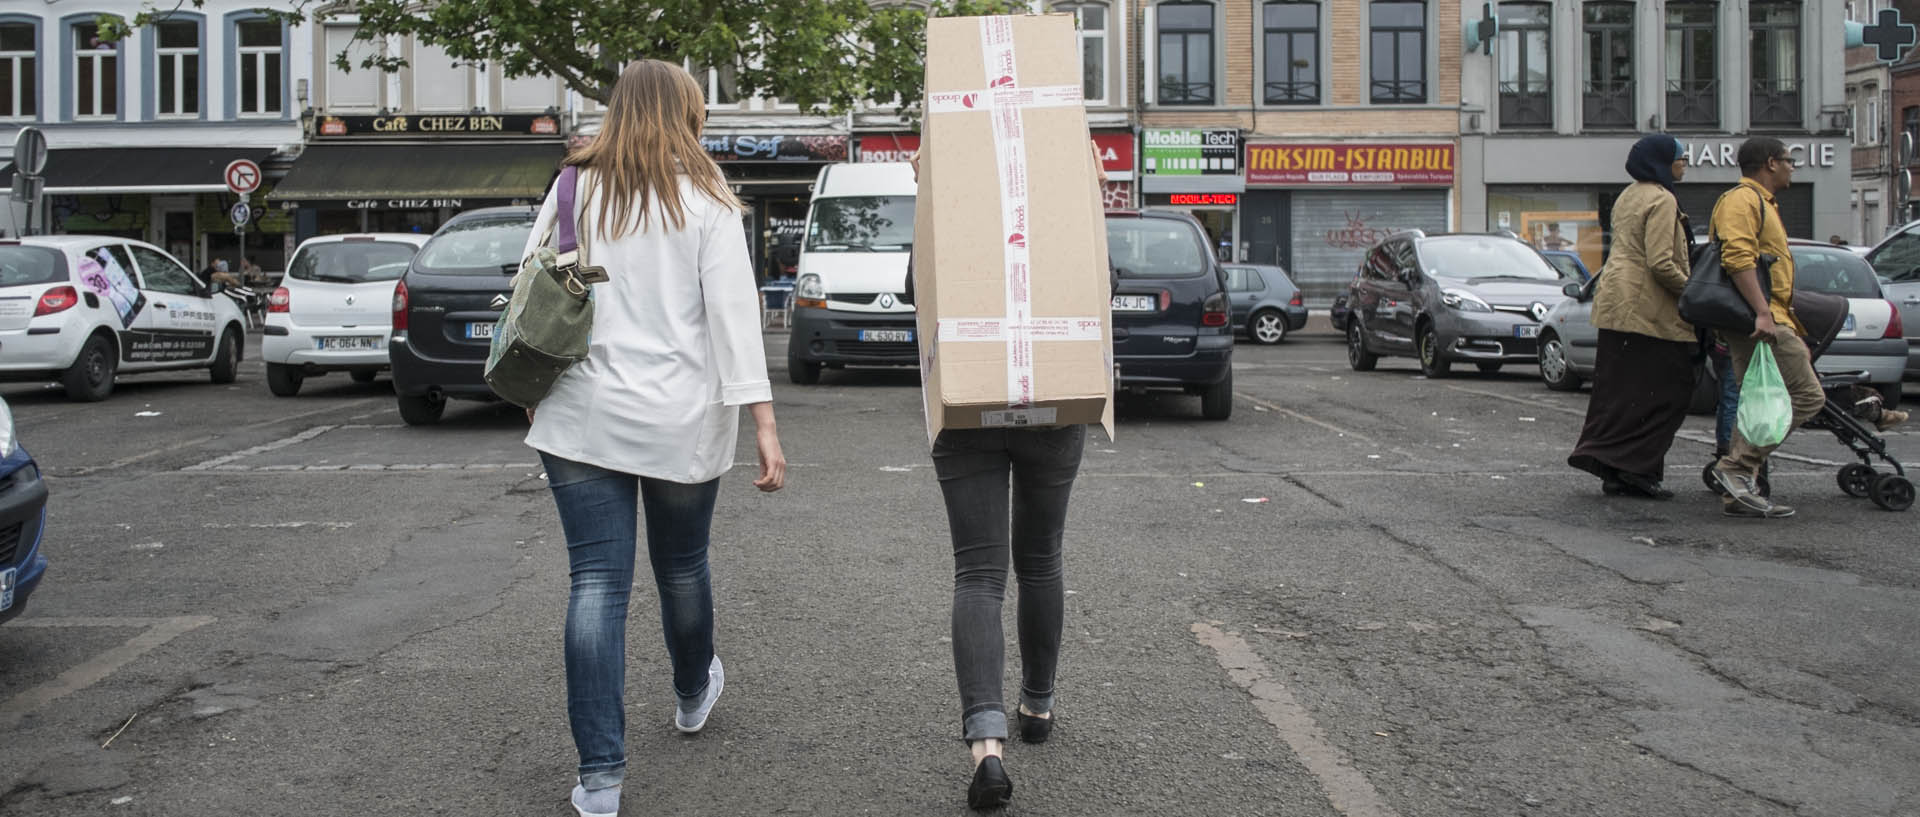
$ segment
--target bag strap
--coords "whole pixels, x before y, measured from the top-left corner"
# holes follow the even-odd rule
[[[556,253],[572,252],[579,249],[579,245],[574,213],[577,192],[578,166],[568,165],[561,170],[556,186],[557,206],[555,229]]]

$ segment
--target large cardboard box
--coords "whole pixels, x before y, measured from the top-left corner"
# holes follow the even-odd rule
[[[928,28],[925,107],[917,202],[914,268],[926,419],[930,439],[943,429],[1101,423],[1112,437],[1113,376],[1109,273],[1104,213],[1081,94],[1080,53],[1073,18],[1067,14],[932,19]]]

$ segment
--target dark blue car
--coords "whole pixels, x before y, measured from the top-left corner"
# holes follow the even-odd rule
[[[47,569],[47,561],[40,549],[48,492],[35,461],[18,443],[10,410],[0,402],[0,474],[0,622],[5,622],[21,613]]]

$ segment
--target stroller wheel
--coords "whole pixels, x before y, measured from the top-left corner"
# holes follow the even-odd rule
[[[1854,463],[1842,467],[1838,472],[1837,481],[1841,490],[1849,496],[1857,498],[1867,498],[1877,473],[1871,466],[1859,463]]]
[[[1915,497],[1914,485],[1904,477],[1892,474],[1881,474],[1873,482],[1870,489],[1870,497],[1875,504],[1884,509],[1892,511],[1905,511],[1911,507]]]
[[[1702,479],[1707,489],[1719,496],[1726,496],[1726,492],[1719,484],[1713,473],[1713,469],[1717,463],[1717,460],[1710,462],[1704,466],[1701,473]]]

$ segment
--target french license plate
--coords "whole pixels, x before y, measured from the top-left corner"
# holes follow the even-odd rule
[[[1151,295],[1114,295],[1111,304],[1112,311],[1137,312],[1150,312],[1155,310],[1155,298]]]
[[[348,337],[321,337],[316,339],[318,349],[324,351],[377,350],[381,348],[385,338],[378,336],[350,336]]]
[[[495,323],[491,322],[486,322],[482,323],[471,323],[467,325],[467,330],[466,337],[469,339],[491,339],[494,333]]]
[[[17,568],[10,568],[0,572],[0,611],[5,611],[11,608],[15,601],[15,588]]]
[[[1534,324],[1523,324],[1514,327],[1514,336],[1517,338],[1537,338],[1540,326]]]
[[[914,340],[912,330],[861,330],[859,334],[859,340],[863,342],[895,342],[899,343],[910,342]]]

